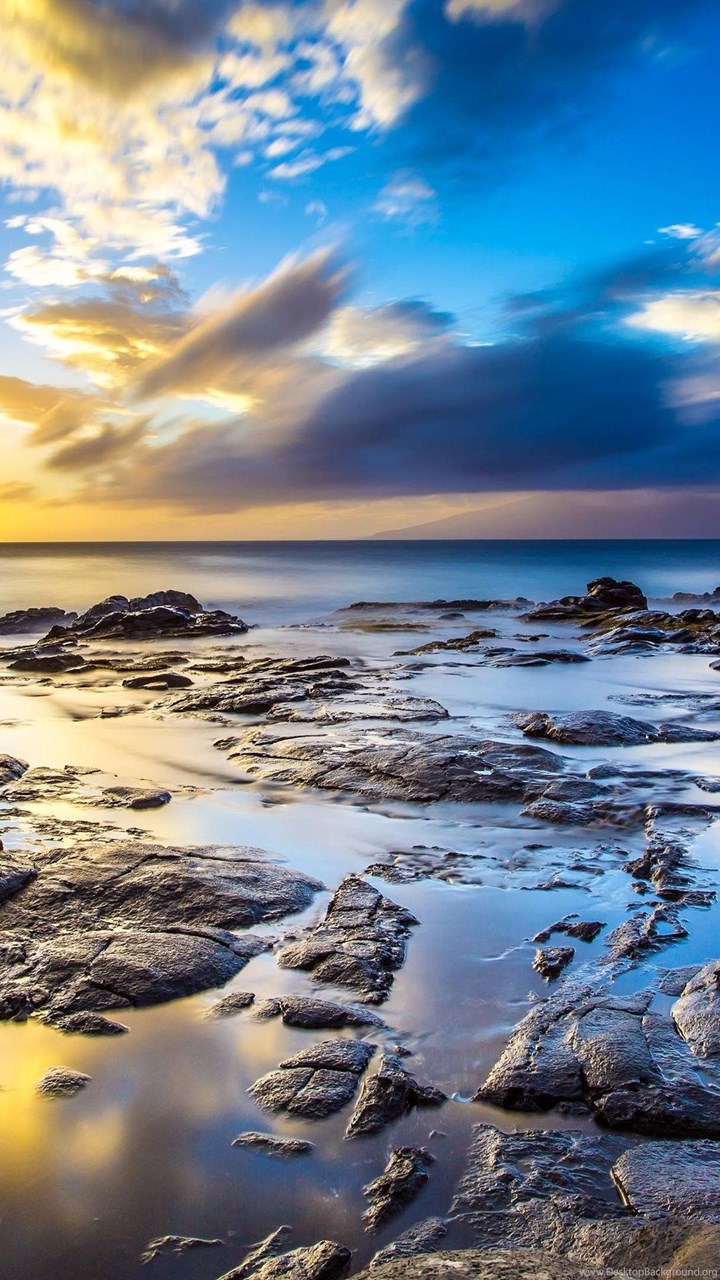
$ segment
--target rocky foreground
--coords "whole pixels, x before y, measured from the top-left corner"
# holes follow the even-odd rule
[[[653,763],[646,751],[720,742],[720,622],[716,594],[651,610],[640,587],[606,577],[589,584],[586,594],[537,605],[526,599],[357,603],[332,618],[333,635],[433,630],[433,637],[375,664],[332,653],[277,657],[238,646],[247,623],[174,590],[133,599],[115,595],[78,616],[55,607],[16,611],[0,619],[2,687],[59,689],[85,682],[106,692],[100,716],[217,724],[216,750],[241,783],[271,795],[300,791],[364,806],[474,806],[477,814],[511,813],[527,840],[511,859],[499,849],[475,854],[421,845],[397,850],[331,886],[248,845],[168,845],[131,823],[174,802],[173,790],[110,776],[84,763],[49,769],[40,761],[0,755],[0,910],[0,1020],[38,1020],[65,1036],[123,1036],[122,1012],[222,987],[262,953],[275,958],[279,995],[267,999],[234,987],[208,1007],[207,1019],[272,1020],[307,1034],[307,1043],[257,1079],[248,1092],[271,1128],[240,1132],[232,1145],[278,1161],[316,1160],[316,1141],[272,1131],[273,1116],[315,1123],[340,1114],[348,1143],[384,1132],[388,1152],[363,1190],[367,1206],[358,1228],[372,1237],[409,1212],[436,1174],[436,1149],[397,1140],[398,1124],[409,1116],[457,1105],[418,1069],[382,1013],[423,922],[370,881],[399,885],[432,879],[458,884],[506,882],[548,895],[548,924],[532,937],[531,965],[548,986],[517,1024],[469,1106],[496,1108],[497,1124],[477,1119],[457,1186],[447,1186],[446,1213],[400,1226],[361,1273],[344,1242],[294,1243],[283,1226],[222,1272],[222,1280],[332,1280],[352,1273],[377,1280],[452,1276],[494,1280],[588,1276],[590,1267],[668,1275],[720,1263],[720,947],[689,964],[672,966],[672,949],[716,903],[717,873],[697,860],[693,846],[716,822],[720,779],[710,771]],[[511,714],[493,731],[466,723],[423,689],[424,675],[492,668],[560,668],[659,653],[707,656],[708,689],[630,695],[633,710],[532,708]],[[613,923],[579,912],[553,918],[553,890],[587,893],[605,877],[623,910]],[[143,1262],[228,1246],[228,1240],[177,1235],[149,1241]],[[66,1099],[92,1088],[91,1076],[58,1065],[37,1081],[42,1096]],[[327,887],[331,896],[298,928],[292,921]],[[303,975],[305,991],[282,995],[283,973]],[[523,1117],[546,1115],[545,1129],[523,1131]]]

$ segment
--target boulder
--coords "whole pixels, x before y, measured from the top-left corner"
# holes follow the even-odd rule
[[[285,1111],[291,1114],[314,1119],[323,1118],[341,1109],[355,1094],[360,1078],[376,1047],[364,1041],[338,1039],[326,1041],[304,1050],[280,1063],[279,1068],[258,1079],[248,1090],[260,1106],[272,1112]]]

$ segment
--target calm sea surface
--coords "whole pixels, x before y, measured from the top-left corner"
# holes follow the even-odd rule
[[[0,610],[51,603],[70,608],[85,607],[110,593],[137,594],[164,588],[186,589],[213,606],[244,610],[248,621],[262,625],[301,621],[357,599],[413,600],[441,597],[527,595],[537,600],[580,591],[591,577],[609,573],[637,581],[652,596],[663,596],[679,589],[705,592],[720,584],[720,541],[574,541],[279,542],[7,544],[0,549]]]

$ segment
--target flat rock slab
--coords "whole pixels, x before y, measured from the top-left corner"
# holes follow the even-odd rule
[[[88,1075],[65,1067],[57,1067],[51,1069],[41,1078],[37,1082],[35,1087],[37,1092],[45,1096],[54,1098],[69,1097],[73,1096],[85,1088],[92,1078]]]
[[[245,732],[229,756],[250,778],[352,793],[368,799],[428,802],[444,800],[460,802],[522,800],[541,793],[544,786],[565,767],[561,758],[552,752],[527,743],[510,743],[462,736],[419,734],[400,729],[391,732],[354,727],[352,733],[342,732],[342,727],[332,733],[317,731],[297,736],[286,736],[274,729],[252,729]]]
[[[672,1017],[677,1028],[699,1058],[720,1058],[720,961],[714,961],[704,967],[690,978],[672,1009]]]
[[[285,1138],[272,1134],[256,1131],[248,1131],[241,1134],[230,1143],[232,1147],[243,1147],[264,1152],[269,1156],[277,1158],[291,1158],[301,1155],[308,1154],[315,1149],[315,1144],[306,1140]]]
[[[382,1026],[382,1020],[366,1008],[359,1008],[302,996],[282,996],[278,1001],[281,1016],[284,1023],[289,1026],[311,1029],[337,1029],[349,1026]]]
[[[337,1039],[323,1042],[304,1050],[280,1063],[279,1068],[262,1077],[252,1085],[248,1091],[260,1106],[272,1112],[285,1111],[289,1113],[315,1119],[323,1118],[338,1111],[352,1099],[357,1089],[360,1078],[375,1050],[375,1046],[364,1041]]]
[[[0,971],[0,1019],[41,1010],[57,1015],[155,1003],[227,983],[252,957],[271,946],[270,940],[230,931],[299,910],[308,905],[321,883],[266,859],[261,850],[239,847],[170,848],[120,840],[53,850],[39,858],[31,876],[0,906],[0,946],[7,960]]]
[[[446,1238],[448,1231],[446,1220],[434,1217],[415,1224],[399,1236],[389,1245],[377,1253],[372,1259],[371,1269],[374,1276],[377,1269],[389,1263],[414,1258],[420,1255],[437,1252],[442,1241]]]
[[[664,1136],[720,1136],[720,1079],[703,1081],[698,1072],[699,1060],[679,1035],[669,1016],[648,1011],[651,992],[625,997],[606,995],[566,983],[556,995],[532,1008],[513,1033],[505,1051],[478,1092],[477,1099],[514,1110],[541,1111],[556,1107],[577,1114],[587,1112],[607,1128]]]
[[[587,1280],[588,1267],[543,1251],[522,1249],[493,1249],[489,1250],[467,1250],[433,1253],[429,1256],[397,1257],[358,1273],[356,1280],[451,1280]]]
[[[720,733],[688,726],[679,721],[657,726],[649,722],[602,710],[568,712],[553,715],[543,712],[515,713],[513,720],[526,736],[544,738],[562,745],[607,746],[633,746],[659,742],[677,742],[716,741]]]
[[[613,1177],[626,1203],[637,1213],[653,1216],[666,1215],[692,1215],[714,1223],[720,1222],[720,1148],[716,1142],[703,1141],[653,1143],[634,1147],[624,1153],[613,1167]]]
[[[382,1174],[363,1188],[363,1193],[370,1202],[370,1207],[362,1216],[367,1231],[374,1233],[416,1198],[429,1178],[428,1170],[434,1159],[425,1148],[410,1147],[397,1148],[392,1151]]]
[[[343,1280],[349,1271],[352,1258],[350,1250],[331,1241],[321,1241],[313,1246],[277,1254],[257,1249],[246,1262],[224,1274],[219,1280]]]
[[[350,987],[367,1003],[380,1003],[388,996],[395,971],[403,965],[410,929],[419,922],[410,912],[394,903],[356,875],[350,875],[343,880],[330,901],[325,917],[300,940],[288,943],[277,953],[278,964],[284,968],[296,968],[310,971],[314,980]]]
[[[117,1021],[109,1019],[100,1014],[88,1012],[80,1012],[65,1015],[47,1016],[43,1019],[45,1024],[69,1034],[78,1034],[107,1037],[127,1034],[130,1029],[127,1025]]]
[[[413,1074],[405,1068],[399,1056],[395,1054],[383,1053],[377,1072],[366,1079],[346,1132],[348,1139],[378,1132],[417,1107],[437,1107],[447,1100],[444,1092],[432,1086],[420,1084]]]

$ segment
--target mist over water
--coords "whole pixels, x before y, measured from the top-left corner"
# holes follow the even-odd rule
[[[6,544],[0,548],[0,610],[52,604],[82,609],[109,594],[137,595],[168,587],[190,591],[207,605],[245,611],[248,621],[262,625],[299,622],[359,599],[395,600],[526,595],[539,600],[582,591],[588,579],[608,573],[638,582],[651,598],[682,590],[703,592],[720,584],[720,542],[687,540],[607,541],[532,541],[322,542],[63,543]]]

